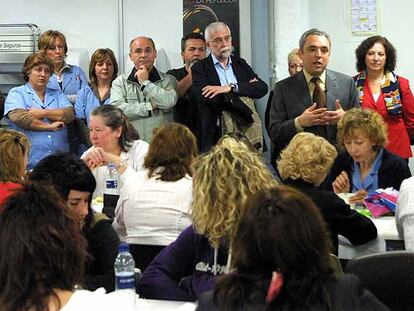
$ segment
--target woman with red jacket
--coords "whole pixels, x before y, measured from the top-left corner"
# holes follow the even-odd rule
[[[414,138],[414,98],[409,86],[409,81],[406,79],[397,75],[393,72],[396,65],[396,50],[390,42],[384,37],[377,35],[365,39],[358,47],[355,52],[357,61],[356,66],[359,74],[354,77],[358,89],[360,105],[364,109],[368,108],[377,111],[384,119],[388,127],[388,143],[385,148],[405,159],[411,158],[412,154],[409,140]]]

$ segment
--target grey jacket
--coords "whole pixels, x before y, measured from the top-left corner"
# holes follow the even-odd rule
[[[177,96],[175,89],[177,82],[175,78],[171,75],[160,72],[154,67],[150,74],[149,81],[144,82],[146,83],[142,87],[134,76],[136,69],[134,68],[129,76],[125,74],[121,75],[113,81],[111,91],[111,103],[116,106],[122,109],[138,132],[141,139],[150,142],[154,128],[159,126],[166,122],[173,122],[172,107],[176,104]]]

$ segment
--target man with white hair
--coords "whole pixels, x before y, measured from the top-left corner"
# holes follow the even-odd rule
[[[228,123],[222,115],[230,116],[235,125],[233,130],[250,128],[255,124],[260,127],[260,122],[254,107],[253,101],[246,105],[246,98],[257,99],[266,95],[268,88],[266,83],[259,78],[245,60],[239,57],[232,55],[232,40],[230,28],[225,23],[219,22],[215,22],[208,25],[205,30],[206,45],[210,52],[208,57],[199,61],[192,66],[193,86],[194,95],[197,99],[199,114],[200,135],[201,139],[200,143],[202,152],[207,151],[216,143],[221,136],[223,132],[229,131],[228,127],[224,123]],[[258,139],[256,143],[251,140],[257,149],[261,151],[262,143]],[[256,130],[256,133],[261,132],[261,128]]]

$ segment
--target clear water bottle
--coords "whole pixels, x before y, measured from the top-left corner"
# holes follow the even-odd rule
[[[106,176],[106,188],[105,193],[109,195],[119,195],[119,174],[114,163],[108,163],[107,167]]]
[[[135,306],[136,293],[135,288],[136,279],[135,276],[135,263],[133,258],[129,250],[129,245],[125,243],[121,243],[119,246],[119,253],[116,258],[114,266],[115,276],[115,285],[116,291],[118,291],[124,301],[129,306]]]

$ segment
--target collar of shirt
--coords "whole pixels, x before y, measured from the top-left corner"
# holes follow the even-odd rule
[[[108,91],[101,100],[99,92],[97,85],[95,84],[90,84],[90,87],[93,93],[100,103],[101,105],[105,103],[110,97],[110,88]]]
[[[220,85],[224,86],[225,85],[233,84],[237,84],[238,82],[233,70],[232,63],[232,59],[233,58],[229,57],[227,65],[227,68],[224,68],[223,66],[217,58],[212,54],[211,54],[214,66],[220,80]]]
[[[154,65],[152,69],[149,73],[149,77],[148,80],[153,83],[157,81],[161,80],[161,78],[158,73],[158,72]],[[138,80],[135,76],[135,74],[137,71],[138,70],[134,67],[131,72],[127,79],[128,80],[136,83],[139,84]]]
[[[359,190],[364,189],[369,193],[371,193],[378,189],[378,173],[382,162],[383,150],[382,148],[378,153],[373,163],[370,171],[365,178],[361,182],[360,170],[360,166],[353,160],[353,166],[352,187],[352,192],[355,192]]]
[[[46,88],[45,89],[44,101],[42,102],[36,92],[28,81],[25,85],[26,89],[26,92],[33,95],[32,96],[33,100],[37,102],[40,107],[45,108],[54,100],[54,97],[53,97],[55,90]]]
[[[315,85],[314,84],[311,80],[314,76],[310,75],[304,68],[303,70],[304,76],[306,80],[307,84],[311,97],[312,97]],[[325,69],[319,77],[320,81],[321,80],[320,84],[319,84],[323,91],[325,91],[326,79],[326,71]]]

